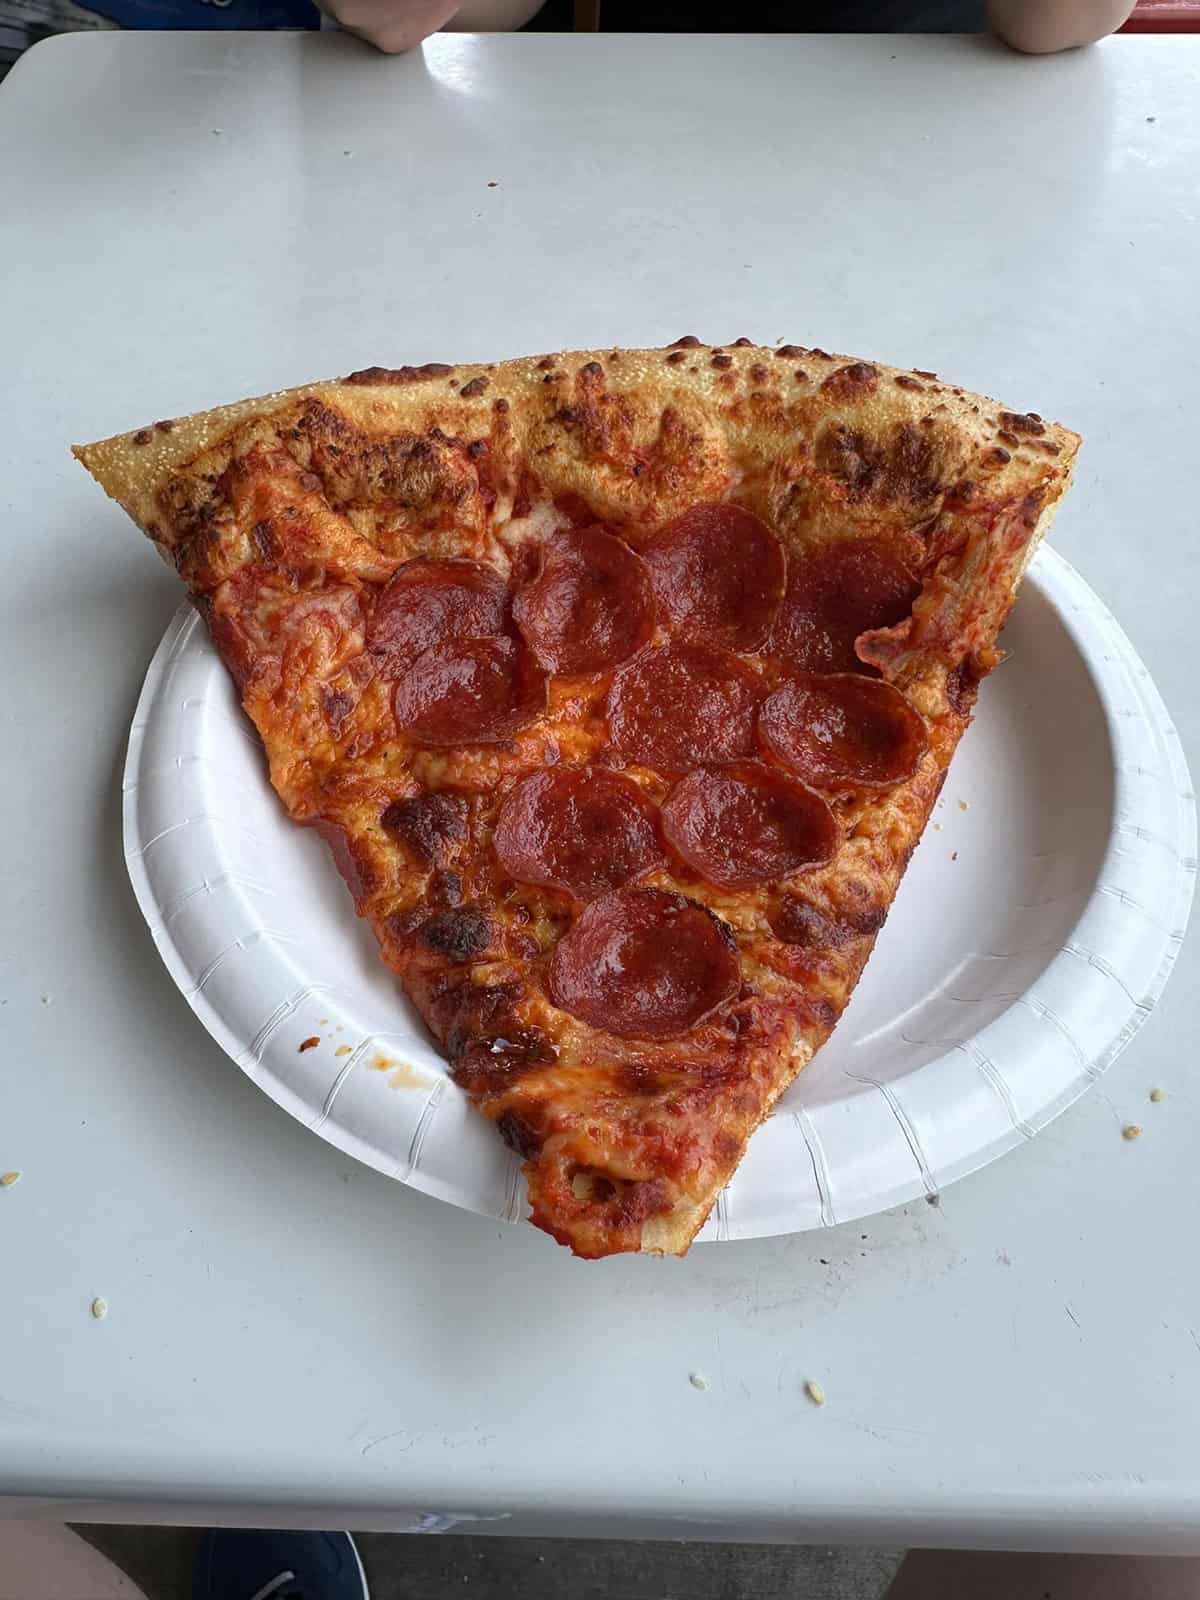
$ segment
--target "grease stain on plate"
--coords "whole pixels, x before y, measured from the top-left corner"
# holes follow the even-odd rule
[[[379,1051],[368,1064],[372,1070],[388,1074],[388,1085],[393,1089],[427,1089],[435,1086],[436,1078],[413,1067],[410,1063],[397,1061]]]

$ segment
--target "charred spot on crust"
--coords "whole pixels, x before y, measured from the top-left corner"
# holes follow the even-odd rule
[[[390,913],[384,920],[384,930],[389,941],[403,945],[420,927],[425,915],[424,909],[418,906]]]
[[[1009,452],[1000,446],[995,446],[988,450],[982,458],[984,464],[994,467],[1000,467],[1011,461],[1011,456]]]
[[[517,1112],[508,1109],[496,1121],[496,1128],[504,1144],[524,1161],[532,1160],[540,1153],[542,1141],[541,1137],[528,1121]]]
[[[154,430],[163,434],[170,434],[174,429],[175,423],[169,419],[164,419],[154,422]]]
[[[1004,427],[1014,433],[1039,436],[1045,433],[1045,427],[1040,417],[1036,414],[1022,414],[1005,411],[1000,414],[999,421]]]
[[[683,351],[677,350],[669,354],[666,358],[667,364],[677,365],[682,363],[687,359],[686,355]]]
[[[1043,507],[1044,499],[1044,490],[1039,488],[1032,491],[1022,499],[1018,514],[1022,525],[1026,530],[1031,531],[1035,528]]]
[[[335,735],[340,735],[342,726],[356,704],[356,697],[344,688],[338,688],[323,682],[319,687],[319,694],[322,710]]]
[[[924,392],[924,385],[916,379],[903,374],[897,374],[894,379],[895,385],[907,390],[920,392]]]
[[[777,349],[775,353],[776,357],[784,359],[803,358],[807,353],[804,348],[793,344],[784,344]]]
[[[768,369],[762,362],[752,364],[749,370],[749,377],[751,382],[755,384],[764,384],[768,381],[769,375]]]
[[[671,1208],[670,1190],[662,1179],[626,1179],[594,1166],[579,1161],[570,1165],[565,1173],[575,1202],[591,1207],[602,1207],[604,1214],[604,1226],[620,1232],[637,1229],[650,1217],[664,1213]]]
[[[623,1182],[610,1203],[617,1224],[623,1227],[640,1225],[653,1216],[662,1214],[671,1209],[670,1194],[665,1183],[658,1179]]]
[[[379,819],[387,835],[407,849],[420,864],[429,866],[441,865],[450,857],[455,847],[466,840],[468,831],[469,803],[464,796],[441,790],[394,801],[386,808]]]
[[[443,1028],[454,1080],[468,1092],[478,1096],[501,1092],[524,1073],[557,1060],[557,1051],[538,1028],[524,1025],[514,1013],[521,996],[521,986],[513,981],[487,986],[449,978],[432,997],[434,1021]]]
[[[492,921],[480,906],[469,905],[455,907],[437,913],[425,922],[420,931],[421,941],[430,951],[452,962],[463,963],[482,955],[491,945],[493,934]]]
[[[152,429],[148,428],[141,428],[132,436],[132,441],[135,445],[142,446],[149,443],[152,437]]]
[[[909,422],[898,425],[884,443],[875,442],[862,432],[840,424],[832,424],[819,435],[816,448],[816,466],[844,483],[851,504],[869,499],[885,504],[902,501],[919,503],[931,500],[939,491],[933,443]]]
[[[733,343],[734,348],[748,348],[753,347],[753,341],[748,338],[743,336],[736,339]]]
[[[952,710],[960,716],[968,716],[973,708],[977,695],[979,685],[986,673],[986,668],[980,664],[974,655],[967,655],[947,675],[945,686],[946,699]]]
[[[887,908],[874,903],[868,892],[853,893],[852,885],[844,885],[843,889],[849,889],[848,904],[832,915],[797,896],[785,896],[771,919],[772,930],[780,941],[794,947],[814,951],[840,948],[850,941],[878,933],[887,917]]]
[[[469,1094],[480,1098],[502,1093],[527,1072],[549,1064],[558,1059],[556,1050],[538,1029],[515,1027],[490,1037],[477,1037],[464,1043],[455,1056],[451,1071],[453,1080]]]
[[[719,1129],[713,1139],[713,1152],[719,1161],[726,1163],[731,1163],[736,1160],[742,1149],[742,1141],[736,1136],[723,1129]]]
[[[932,371],[921,369],[912,369],[916,376],[932,381],[936,380],[937,374]]]
[[[731,367],[733,363],[733,358],[726,354],[717,354],[712,357],[710,364],[713,368],[722,369]]]
[[[462,387],[459,392],[461,397],[468,398],[474,398],[483,395],[489,386],[489,380],[486,376],[480,375],[471,380]]]
[[[672,342],[669,348],[684,350],[697,348],[701,346],[701,342],[695,335],[686,335]]]
[[[520,1028],[514,1010],[521,998],[521,985],[513,980],[485,986],[458,976],[448,974],[435,982],[430,995],[433,1022],[443,1031],[447,1052],[452,1061],[473,1043]]]
[[[269,521],[259,521],[254,524],[251,530],[251,539],[262,559],[266,562],[274,562],[279,554],[279,545]]]
[[[457,872],[446,869],[440,869],[432,872],[426,894],[427,903],[433,907],[443,909],[455,908],[461,905],[463,898],[462,876]]]
[[[301,488],[324,488],[331,505],[386,501],[426,513],[436,506],[457,506],[470,497],[479,482],[469,452],[461,439],[451,438],[435,427],[424,435],[406,431],[380,437],[357,429],[344,414],[312,397],[305,402],[296,423],[297,434],[309,443],[314,473],[301,477]]]
[[[431,362],[416,366],[410,365],[393,368],[373,366],[353,372],[341,380],[347,384],[369,386],[404,385],[447,376],[453,371],[453,367],[446,363]]]
[[[831,1002],[822,997],[810,997],[807,1003],[810,1014],[818,1026],[829,1031],[835,1026],[838,1019],[838,1012]]]
[[[838,368],[825,378],[821,386],[822,392],[836,399],[857,400],[878,389],[879,376],[877,368],[868,363],[856,362]]]
[[[206,571],[207,556],[219,540],[218,520],[227,503],[226,494],[212,475],[173,474],[159,491],[158,500],[168,526],[174,530],[175,540],[171,553],[175,566],[189,582],[212,578]]]

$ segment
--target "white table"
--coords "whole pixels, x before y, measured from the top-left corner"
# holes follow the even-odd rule
[[[24,1172],[0,1197],[0,1489],[6,1514],[538,1532],[1200,1551],[1200,1318],[1196,940],[1150,1024],[1100,1087],[1033,1143],[927,1204],[821,1234],[696,1249],[685,1261],[575,1262],[541,1235],[460,1214],[358,1167],[277,1111],[205,1037],[159,964],[126,882],[117,829],[123,740],[145,664],[179,597],[174,579],[66,454],[66,445],[158,417],[373,362],[484,359],[548,347],[777,336],[926,367],[1071,422],[1088,441],[1055,541],[1116,608],[1200,761],[1195,618],[1200,41],[1133,37],[1059,59],[1021,59],[979,39],[445,37],[407,60],[376,57],[346,37],[74,36],[38,46],[0,91],[3,509],[3,954],[0,1167]],[[824,1410],[803,1395],[809,1376],[825,1385]]]

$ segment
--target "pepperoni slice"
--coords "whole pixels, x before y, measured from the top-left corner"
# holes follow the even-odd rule
[[[880,539],[844,540],[806,552],[794,552],[790,555],[786,594],[764,649],[798,670],[825,673],[870,671],[855,652],[855,640],[865,632],[895,625],[910,613],[921,586],[912,571],[892,547]]]
[[[838,828],[826,801],[809,787],[756,763],[691,772],[670,794],[663,806],[663,826],[668,839],[683,859],[711,883],[724,888],[739,889],[786,877],[829,861],[837,848]]]
[[[648,642],[654,630],[655,613],[653,590],[645,564],[627,545],[598,526],[562,531],[545,542],[539,574],[514,599],[514,620],[542,666],[553,673],[595,673],[615,668]]]
[[[446,642],[426,651],[396,683],[392,698],[396,722],[422,745],[438,747],[501,742],[542,713],[546,705],[546,681],[521,645],[504,636]]]
[[[415,559],[399,567],[379,593],[367,633],[367,646],[392,673],[405,669],[427,650],[454,640],[481,638],[500,634],[504,630],[508,589],[499,574],[488,566],[468,560]]]
[[[620,887],[664,860],[656,822],[656,806],[635,782],[609,769],[562,767],[534,774],[518,782],[504,803],[495,829],[494,846],[501,864],[517,881],[559,888],[585,901]]]
[[[675,1038],[687,1032],[737,993],[740,979],[735,943],[728,927],[704,907],[682,895],[654,889],[625,888],[591,902],[557,946],[549,970],[553,1003],[595,1028],[622,1037],[654,1040]]]
[[[610,734],[617,749],[628,758],[663,771],[684,770],[697,764],[735,759],[752,753],[754,712],[759,693],[759,679],[747,665],[727,651],[708,646],[676,644],[643,652],[618,672],[608,695],[606,708]]]
[[[766,751],[809,784],[822,789],[862,788],[883,790],[912,776],[928,746],[923,719],[894,687],[881,681],[849,674],[801,675],[780,687],[764,703],[758,721],[759,739]]]
[[[645,552],[662,618],[674,631],[734,650],[752,651],[763,645],[785,593],[786,557],[780,541],[757,517],[739,506],[722,503],[698,503],[653,540]]]

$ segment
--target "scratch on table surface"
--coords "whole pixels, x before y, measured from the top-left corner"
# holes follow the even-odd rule
[[[397,1437],[405,1437],[408,1441],[404,1446],[399,1447],[402,1453],[412,1448],[421,1436],[413,1434],[409,1429],[398,1429],[368,1441],[360,1450],[360,1456],[364,1457],[376,1447]]]
[[[1195,1329],[1189,1328],[1189,1335],[1198,1352],[1200,1352],[1200,1340]]]
[[[1067,1315],[1075,1326],[1081,1330],[1081,1325],[1077,1316],[1069,1303],[1064,1303],[1064,1308]]]
[[[857,1418],[843,1418],[829,1417],[829,1426],[845,1426],[889,1445],[903,1444],[911,1440],[922,1440],[931,1437],[928,1431],[901,1425],[884,1422],[869,1424]]]

